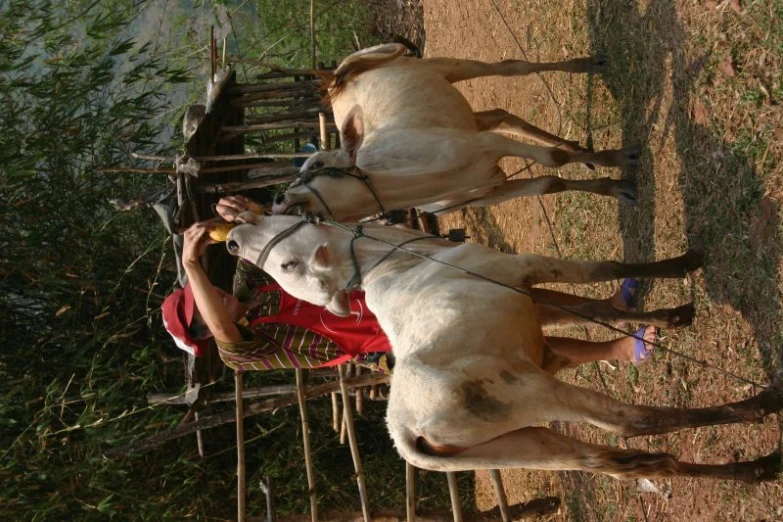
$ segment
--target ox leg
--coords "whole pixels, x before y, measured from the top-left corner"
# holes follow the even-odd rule
[[[522,60],[506,60],[492,63],[470,60],[446,58],[430,58],[424,60],[426,66],[438,71],[446,80],[452,83],[484,76],[522,76],[530,74],[551,71],[558,71],[574,73],[602,72],[607,62],[605,56],[580,58],[559,62],[529,62]]]
[[[552,147],[557,147],[574,152],[587,152],[587,150],[581,147],[578,142],[566,140],[550,133],[531,124],[519,117],[509,113],[502,109],[495,109],[493,110],[475,112],[474,115],[479,131],[499,131],[508,133],[532,140],[541,144]]]
[[[708,478],[754,482],[774,480],[780,468],[780,454],[776,452],[752,461],[717,464],[700,464],[678,461],[674,456],[664,453],[648,453],[637,450],[625,450],[587,443],[562,435],[541,427],[528,427],[511,432],[448,457],[443,457],[444,465],[438,468],[469,469],[528,468],[546,470],[578,470],[606,474],[619,479],[680,477]]]
[[[529,290],[534,301],[541,325],[545,327],[590,324],[595,320],[615,324],[627,322],[639,322],[665,328],[671,328],[689,326],[692,322],[695,312],[693,305],[685,305],[671,309],[660,309],[646,312],[617,309],[609,300],[597,300],[540,288],[533,288]]]
[[[618,180],[607,178],[580,180],[572,180],[560,178],[556,176],[540,176],[528,179],[510,180],[495,188],[484,197],[470,202],[469,206],[488,206],[519,197],[526,197],[557,193],[567,191],[579,191],[612,197],[633,205],[636,201],[636,184],[630,180]]]
[[[572,261],[531,254],[525,254],[517,256],[524,274],[520,286],[527,287],[544,283],[586,283],[607,281],[631,277],[640,278],[680,278],[702,266],[702,255],[698,250],[692,249],[683,255],[675,258],[649,263],[626,263],[610,261],[593,262],[585,261]]]
[[[496,155],[498,160],[503,157],[512,156],[527,158],[549,167],[559,167],[566,164],[575,162],[610,167],[627,167],[637,165],[639,152],[633,148],[592,152],[572,152],[560,148],[539,146],[526,144],[492,132],[484,131],[477,134],[477,139],[485,152]]]
[[[517,116],[509,113],[501,108],[473,113],[479,131],[499,131],[529,139],[546,146],[560,148],[572,152],[587,152],[587,149],[582,148],[577,141],[566,140],[537,127]],[[594,165],[587,163],[586,166],[591,170],[595,169]]]
[[[586,422],[621,436],[628,437],[666,433],[683,429],[703,426],[755,422],[783,408],[783,396],[777,381],[751,398],[724,405],[689,409],[632,405],[623,403],[598,392],[564,383],[543,372],[526,372],[522,374],[515,374],[516,380],[507,379],[508,386],[503,390],[505,396],[523,395],[525,390],[534,389],[538,409],[532,418],[529,401],[512,400],[510,407],[520,426],[551,420],[570,422]]]

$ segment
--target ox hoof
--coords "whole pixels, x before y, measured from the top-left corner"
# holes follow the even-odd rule
[[[617,151],[617,156],[616,161],[618,166],[625,167],[636,167],[638,164],[640,159],[641,153],[640,149],[637,147],[627,147]]]
[[[589,71],[597,74],[604,73],[608,67],[609,59],[605,54],[599,54],[592,58],[591,71]]]
[[[781,472],[781,454],[778,450],[765,456],[746,463],[745,469],[741,469],[744,476],[740,479],[749,482],[760,482],[776,480]]]
[[[623,180],[618,180],[616,188],[615,196],[618,200],[631,205],[635,205],[637,201],[637,188],[636,184],[633,180],[625,179]]]
[[[688,272],[695,271],[703,266],[704,256],[702,249],[696,247],[694,248],[690,248],[680,259],[684,266],[684,269]]]
[[[668,323],[670,328],[686,327],[691,325],[695,316],[695,308],[692,304],[688,304],[670,310],[668,316]]]
[[[768,415],[775,413],[783,409],[783,395],[780,386],[780,380],[778,379],[749,400],[752,403],[751,408],[754,418],[751,420],[759,421]]]
[[[723,465],[728,472],[722,477],[715,478],[728,478],[739,481],[751,483],[755,483],[775,480],[780,477],[781,469],[781,454],[778,450],[767,455],[754,460]]]

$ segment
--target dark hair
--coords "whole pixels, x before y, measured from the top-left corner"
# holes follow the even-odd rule
[[[195,340],[204,340],[213,337],[213,335],[206,324],[201,318],[199,314],[195,314],[190,325],[189,324],[188,331],[189,335]]]

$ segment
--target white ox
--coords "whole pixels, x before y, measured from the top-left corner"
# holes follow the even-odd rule
[[[553,168],[574,161],[606,166],[623,166],[636,163],[637,156],[633,150],[611,150],[594,153],[587,152],[576,143],[558,138],[501,109],[475,113],[452,82],[488,75],[524,75],[539,71],[556,70],[578,73],[599,69],[604,61],[585,58],[555,63],[531,63],[515,59],[492,63],[444,58],[420,59],[401,56],[404,46],[389,43],[358,52],[344,60],[327,83],[335,119],[341,134],[341,150],[316,152],[301,168],[306,181],[296,181],[274,201],[273,213],[287,213],[296,206],[309,213],[328,216],[337,221],[356,220],[387,210],[415,207],[432,212],[457,209],[467,205],[486,206],[512,198],[572,190],[585,191],[635,201],[635,186],[631,181],[606,178],[586,180],[566,180],[552,175],[529,179],[509,180],[497,164],[505,156],[529,158]],[[354,176],[335,177],[325,174],[324,167],[349,169],[359,166],[363,181]],[[546,147],[525,144],[492,131],[508,132],[543,143]]]
[[[391,342],[396,358],[387,413],[387,426],[401,456],[416,467],[444,471],[515,467],[564,470],[585,470],[621,478],[686,476],[755,481],[774,479],[780,464],[777,452],[753,461],[717,465],[680,462],[668,454],[655,454],[584,443],[536,425],[550,421],[587,422],[624,437],[668,432],[688,427],[755,421],[782,408],[783,399],[776,383],[748,400],[721,406],[687,409],[627,405],[596,392],[566,384],[551,375],[570,362],[553,354],[546,346],[535,304],[526,293],[536,284],[550,282],[584,283],[626,277],[681,277],[700,266],[700,255],[690,252],[678,258],[646,264],[565,261],[534,255],[509,255],[475,244],[456,244],[435,238],[409,241],[404,248],[431,257],[435,262],[390,247],[423,236],[419,232],[391,227],[365,226],[363,233],[381,241],[355,235],[341,225],[313,225],[293,216],[261,216],[245,214],[254,224],[240,225],[229,233],[227,245],[231,253],[256,262],[294,296],[344,314],[347,310],[345,287],[359,274],[369,308],[375,313]],[[653,312],[647,321],[675,327],[688,321],[672,310]],[[517,290],[497,285],[486,278],[509,284]]]

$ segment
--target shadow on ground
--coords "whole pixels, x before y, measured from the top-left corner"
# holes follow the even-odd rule
[[[654,0],[641,12],[637,2],[608,2],[590,0],[587,6],[593,52],[607,54],[612,69],[602,78],[620,105],[624,146],[641,145],[643,159],[636,175],[640,189],[638,209],[634,211],[621,207],[621,229],[627,260],[651,259],[655,256],[654,229],[655,203],[652,199],[655,175],[650,156],[659,152],[650,150],[648,143],[663,106],[665,74],[672,74],[673,99],[665,119],[664,135],[673,135],[682,172],[678,183],[683,197],[688,246],[702,248],[707,254],[703,271],[708,295],[713,302],[733,307],[752,325],[761,353],[764,369],[771,378],[780,366],[779,325],[783,317],[777,294],[778,282],[777,267],[781,254],[779,210],[777,203],[764,195],[763,183],[746,156],[732,149],[732,145],[688,117],[693,87],[697,76],[707,60],[706,55],[688,63],[684,49],[685,35],[679,21],[675,3],[670,0]]]

